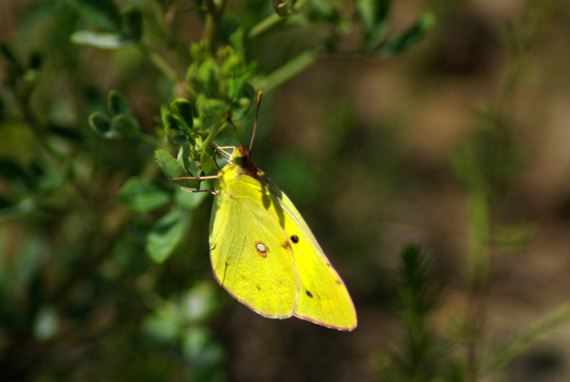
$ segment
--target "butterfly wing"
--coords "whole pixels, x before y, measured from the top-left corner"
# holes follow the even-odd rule
[[[216,188],[219,193],[215,196],[210,225],[210,253],[213,270],[217,280],[233,297],[263,316],[273,318],[286,318],[292,316],[296,310],[299,291],[299,282],[292,249],[287,245],[288,238],[279,222],[279,218],[275,209],[276,201],[267,200],[267,194],[258,180],[246,175],[240,175],[236,166],[229,166],[223,169]]]
[[[267,186],[279,201],[284,214],[284,228],[289,238],[294,255],[300,284],[299,299],[297,308],[294,315],[299,318],[327,327],[339,330],[353,330],[357,325],[357,317],[353,303],[346,287],[338,274],[331,264],[304,220],[289,198],[270,181],[266,178],[261,178],[261,182]]]

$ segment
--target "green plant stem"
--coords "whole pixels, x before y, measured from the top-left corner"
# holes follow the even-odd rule
[[[219,130],[223,123],[219,121],[215,121],[211,129],[209,134],[203,142],[201,147],[201,151],[203,151],[209,147],[212,143],[218,134]]]
[[[324,47],[320,46],[309,50],[305,51],[262,79],[254,81],[254,87],[261,89],[265,91],[269,91],[279,86],[288,81],[315,63],[325,52]]]
[[[277,13],[273,13],[252,27],[247,35],[247,39],[252,39],[266,32],[272,28],[286,21],[288,18],[287,16],[283,17],[278,15]],[[294,11],[295,12],[299,11],[302,6],[308,1],[306,0],[300,0],[295,4]]]
[[[223,13],[225,9],[226,4],[226,0],[221,0],[219,5],[213,0],[205,0],[206,5],[208,10],[208,14],[206,18],[204,29],[203,38],[206,42],[206,45],[209,51],[213,53],[217,44],[219,37],[219,31]]]
[[[288,19],[286,17],[282,17],[275,13],[267,17],[257,24],[252,27],[247,35],[247,39],[252,39],[264,33],[273,27],[283,22]]]

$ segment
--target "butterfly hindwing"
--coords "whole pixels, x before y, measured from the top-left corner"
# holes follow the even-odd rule
[[[214,200],[210,230],[210,249],[213,271],[219,283],[234,297],[261,315],[274,318],[286,318],[294,315],[297,305],[299,282],[292,250],[287,244],[288,239],[280,224],[278,213],[275,207],[275,201],[267,200],[268,196],[259,182],[250,176],[238,174],[237,167],[225,167],[216,187],[218,193]]]

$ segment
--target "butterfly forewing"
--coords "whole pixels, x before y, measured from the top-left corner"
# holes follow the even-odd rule
[[[267,195],[258,180],[246,175],[240,175],[235,166],[228,165],[223,171],[216,188],[218,192],[214,201],[210,230],[210,251],[213,270],[218,281],[230,294],[253,310],[266,317],[281,318],[290,317],[296,310],[298,298],[299,282],[292,250],[287,244],[289,239],[281,226],[274,202],[267,202]]]

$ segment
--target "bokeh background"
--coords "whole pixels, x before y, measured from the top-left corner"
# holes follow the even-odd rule
[[[166,94],[162,77],[136,49],[105,51],[72,45],[68,39],[79,21],[64,1],[4,1],[0,2],[0,37],[23,59],[38,51],[44,56],[30,108],[52,127],[63,128],[68,137],[50,137],[48,144],[64,155],[78,177],[75,186],[57,187],[63,176],[42,167],[52,161],[5,85],[0,92],[3,108],[0,123],[0,196],[3,208],[0,222],[0,374],[12,380],[53,381],[137,380],[202,381],[334,381],[423,380],[390,378],[386,370],[399,367],[394,354],[405,354],[406,325],[397,309],[402,247],[411,242],[418,243],[430,259],[431,281],[438,293],[426,321],[441,352],[431,362],[448,358],[458,371],[436,380],[479,381],[566,381],[570,379],[570,276],[570,4],[563,0],[459,0],[393,1],[391,33],[402,31],[427,11],[438,18],[433,30],[413,48],[386,59],[353,55],[329,55],[282,86],[264,94],[253,152],[258,166],[268,173],[296,204],[350,290],[358,312],[359,326],[353,333],[335,332],[295,319],[281,321],[264,319],[228,297],[212,278],[207,247],[210,197],[192,215],[192,224],[167,262],[156,265],[144,251],[144,232],[160,217],[160,213],[134,213],[117,202],[117,194],[128,178],[145,170],[166,188],[174,189],[153,164],[153,145],[135,140],[106,141],[94,135],[87,122],[88,113],[105,109],[106,92],[115,88],[127,96],[143,132],[153,135]],[[269,72],[312,43],[320,28],[302,27],[268,33],[248,43],[247,59],[258,62],[261,72]],[[173,20],[177,40],[187,44],[200,39],[204,23],[190,0]],[[228,15],[250,27],[258,15],[272,13],[271,1],[229,1]],[[343,51],[357,50],[361,32],[356,28],[340,46]],[[513,353],[505,363],[492,361],[502,350]],[[0,59],[0,76],[6,84],[8,63]],[[355,5],[346,0],[341,7],[349,11]],[[26,176],[19,180],[14,174],[24,169]],[[77,186],[83,199],[69,190]],[[176,65],[184,66],[184,52]],[[120,1],[121,6],[141,2]]]

